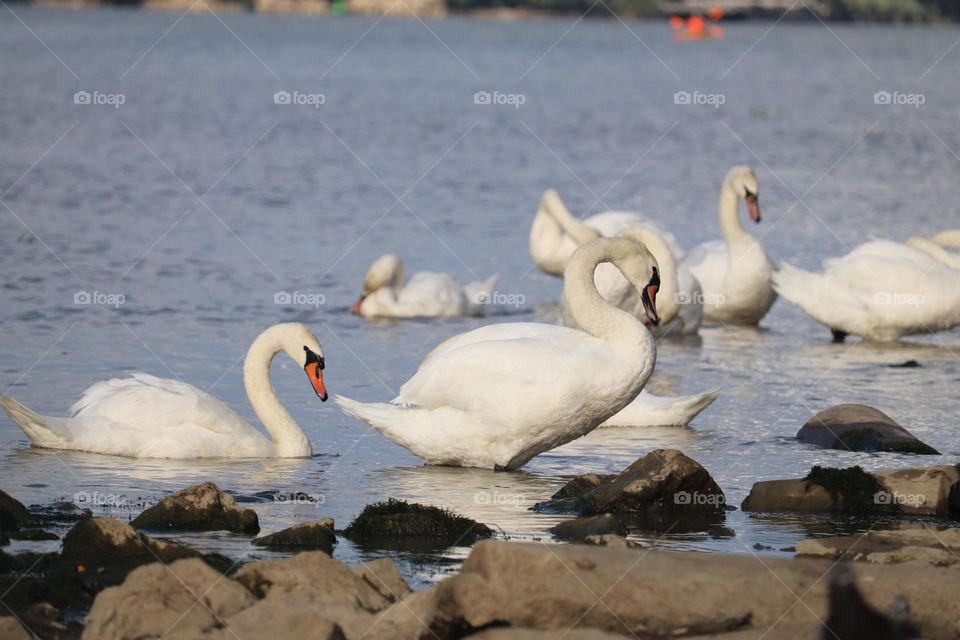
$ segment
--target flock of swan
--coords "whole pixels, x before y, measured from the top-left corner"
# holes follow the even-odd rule
[[[640,213],[611,211],[580,220],[569,211],[555,191],[545,192],[530,231],[530,251],[536,265],[547,274],[562,276],[561,325],[527,322],[494,323],[450,338],[433,349],[391,402],[366,403],[336,395],[340,408],[431,464],[517,470],[535,456],[606,426],[686,425],[717,397],[717,390],[675,398],[660,397],[643,390],[656,363],[656,337],[696,334],[702,323],[757,325],[781,295],[831,330],[836,341],[852,333],[874,341],[895,341],[901,336],[947,330],[960,324],[960,242],[958,229],[904,242],[872,239],[842,257],[825,261],[822,273],[807,272],[784,262],[776,269],[758,240],[740,222],[740,201],[753,221],[761,222],[757,176],[750,167],[736,166],[727,173],[720,194],[719,219],[723,240],[705,243],[685,254],[673,235]],[[270,363],[281,351],[303,368],[317,397],[326,402],[323,350],[311,330],[301,323],[281,323],[267,329],[255,339],[244,360],[243,378],[248,399],[269,438],[215,397],[187,383],[139,373],[93,384],[70,409],[70,417],[41,416],[8,396],[0,396],[0,404],[35,446],[141,458],[306,457],[314,453],[308,437],[279,401],[270,379]],[[384,255],[370,267],[352,313],[366,318],[480,315],[498,276],[461,286],[446,274],[421,272],[408,279],[398,256]]]

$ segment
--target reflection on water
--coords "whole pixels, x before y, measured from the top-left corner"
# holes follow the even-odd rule
[[[677,75],[678,81],[616,21],[541,20],[506,24],[452,19],[430,26],[458,55],[457,59],[416,21],[230,15],[222,18],[266,65],[262,65],[210,15],[185,15],[172,30],[169,14],[123,11],[72,12],[24,7],[17,12],[81,79],[77,80],[15,20],[0,22],[0,46],[13,53],[4,78],[15,90],[0,94],[0,128],[6,138],[0,166],[4,202],[42,241],[7,212],[0,247],[2,387],[40,413],[62,415],[90,383],[137,370],[186,380],[216,395],[252,421],[239,366],[249,344],[264,327],[278,321],[308,322],[324,345],[329,390],[363,400],[391,399],[433,345],[490,321],[556,322],[560,282],[533,269],[527,251],[528,228],[542,190],[555,187],[577,214],[612,208],[637,208],[667,225],[685,247],[719,236],[715,214],[720,181],[731,164],[750,162],[758,169],[766,217],[754,227],[772,259],[811,268],[876,234],[895,239],[939,231],[955,218],[955,108],[960,96],[947,59],[928,72],[923,111],[874,106],[875,90],[911,85],[960,35],[956,27],[832,27],[842,41],[818,25],[731,24],[723,41],[677,46],[662,23],[629,25]],[[278,357],[272,371],[279,396],[310,437],[318,454],[309,460],[133,461],[89,454],[36,451],[5,417],[0,420],[0,473],[4,489],[28,504],[84,496],[95,512],[126,519],[170,491],[210,479],[257,510],[264,532],[328,516],[342,529],[367,503],[393,497],[449,507],[520,540],[550,539],[548,529],[566,517],[529,511],[577,473],[618,471],[654,448],[676,447],[703,464],[737,506],[756,480],[803,476],[814,464],[875,469],[957,461],[960,331],[915,338],[897,345],[831,344],[829,332],[780,300],[759,329],[706,327],[699,338],[661,340],[651,390],[678,395],[721,387],[721,397],[687,429],[603,429],[535,459],[523,471],[508,473],[430,467],[314,396],[297,365]],[[410,271],[443,270],[464,283],[500,271],[499,292],[525,302],[486,318],[364,322],[348,313],[369,263],[387,251],[402,255]],[[781,553],[806,535],[864,529],[868,522],[813,516],[755,516],[733,511],[700,526],[640,523],[632,536],[668,547],[714,551]],[[824,450],[798,444],[792,436],[813,413],[838,402],[862,402],[880,408],[946,455],[936,459]],[[400,555],[401,569],[419,585],[453,570],[466,549]],[[240,560],[275,555],[232,533],[178,535],[184,541]],[[710,86],[739,58],[723,81],[723,109],[676,108],[673,92]],[[69,99],[75,90],[114,88],[128,96],[122,109],[81,108]],[[484,108],[471,102],[475,90],[500,87],[525,93],[523,109]],[[278,107],[271,102],[274,90],[324,91],[323,109]],[[297,307],[274,304],[277,291],[323,294],[324,305]],[[122,307],[73,304],[78,291],[124,294]],[[349,563],[377,556],[342,539],[335,554]],[[843,44],[884,75],[881,87]],[[11,549],[39,549],[51,543],[13,542]],[[273,499],[299,491],[311,501]],[[892,368],[911,359],[920,367]]]

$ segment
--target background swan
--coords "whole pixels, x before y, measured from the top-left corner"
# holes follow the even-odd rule
[[[365,317],[424,317],[470,315],[480,315],[486,301],[490,300],[499,275],[494,275],[484,281],[477,281],[461,287],[447,274],[431,272],[418,272],[405,282],[405,269],[400,257],[387,253],[375,261],[366,274],[363,285],[363,292],[352,308],[353,313]]]
[[[501,323],[493,340],[475,334],[493,329],[488,326],[465,335],[463,346],[430,355],[391,403],[365,404],[339,396],[335,399],[345,412],[370,424],[381,433],[432,464],[517,469],[538,454],[585,435],[631,402],[640,392],[653,370],[657,353],[652,336],[636,318],[604,301],[597,290],[592,276],[598,264],[612,261],[636,287],[644,289],[649,316],[656,322],[655,296],[660,283],[655,259],[644,246],[626,238],[598,239],[580,248],[569,261],[564,278],[565,293],[575,317],[585,331],[537,323]],[[516,327],[516,336],[510,336],[510,327]]]
[[[893,341],[902,336],[947,330],[960,324],[960,265],[953,264],[950,256],[935,257],[913,246],[884,240],[874,240],[859,246],[845,256],[824,261],[824,273],[810,273],[784,262],[773,277],[777,291],[812,317],[831,328],[835,340],[840,341],[848,334],[856,334],[875,341]],[[933,245],[943,254],[949,253]]]
[[[269,374],[270,363],[277,353],[283,352],[304,369],[316,394],[325,402],[327,395],[323,379],[324,360],[319,342],[304,324],[286,323],[272,326],[259,335],[251,345],[244,362],[244,384],[251,405],[270,435],[269,440],[224,403],[211,395],[187,383],[134,372],[130,378],[106,380],[92,385],[72,407],[68,418],[41,416],[7,396],[0,396],[0,404],[36,447],[83,451],[139,458],[274,457],[310,457],[313,449],[306,435],[277,399]]]
[[[719,220],[724,239],[701,244],[691,250],[684,263],[701,284],[704,298],[703,303],[704,318],[720,323],[756,325],[763,318],[777,299],[771,282],[772,266],[758,240],[744,230],[739,218],[739,200],[744,200],[750,217],[758,223],[762,220],[758,200],[758,185],[755,172],[748,166],[736,166],[729,171],[722,185],[719,208]]]

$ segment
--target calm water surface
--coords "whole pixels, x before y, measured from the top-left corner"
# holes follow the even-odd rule
[[[665,24],[574,19],[500,23],[453,19],[437,22],[230,15],[178,15],[118,10],[76,12],[15,8],[32,33],[8,13],[1,22],[0,121],[2,340],[0,386],[41,413],[63,414],[90,383],[136,370],[186,380],[219,396],[252,420],[241,382],[241,358],[256,333],[276,321],[306,321],[325,345],[329,390],[365,400],[390,399],[433,344],[483,323],[533,319],[554,323],[561,283],[531,267],[526,236],[542,190],[556,187],[576,213],[635,208],[663,221],[687,247],[717,236],[716,207],[720,182],[731,164],[753,164],[761,182],[764,222],[755,228],[772,258],[810,267],[873,236],[901,239],[960,225],[957,48],[958,29],[862,27],[754,23],[730,24],[723,41],[676,45]],[[527,507],[553,493],[571,473],[617,471],[654,448],[677,447],[706,466],[736,505],[756,480],[803,475],[814,463],[887,468],[957,461],[960,331],[913,339],[894,346],[829,344],[829,332],[781,300],[758,329],[706,328],[698,341],[662,341],[652,388],[664,393],[688,393],[721,386],[724,395],[688,429],[607,429],[546,454],[514,473],[431,467],[312,395],[298,366],[279,358],[272,369],[280,397],[307,431],[318,455],[306,461],[134,461],[96,455],[34,450],[7,417],[0,419],[1,487],[28,504],[86,497],[97,512],[126,519],[171,490],[209,479],[247,501],[263,491],[305,491],[321,503],[252,502],[266,531],[329,515],[343,527],[369,502],[391,496],[449,507],[523,539],[546,539],[560,516],[533,514]],[[441,269],[465,281],[500,271],[499,291],[524,302],[490,318],[367,323],[348,314],[368,263],[388,250],[406,258],[408,271]],[[887,412],[945,455],[939,459],[812,450],[791,439],[805,419],[828,404],[866,402]],[[635,533],[670,548],[775,553],[812,533],[861,530],[873,523],[810,517],[757,517],[736,511],[710,526]],[[419,585],[453,570],[466,548],[437,555],[400,554],[403,571]],[[183,539],[240,559],[260,557],[241,536],[210,534]],[[876,91],[924,94],[923,106],[876,105]],[[125,296],[121,306],[74,304],[78,290]],[[123,105],[73,104],[77,91],[123,96]],[[324,305],[274,304],[279,290],[323,297]],[[323,94],[323,105],[273,103],[278,90],[308,96]],[[697,96],[722,95],[722,106],[674,104],[679,90]],[[341,541],[335,555],[348,562],[379,554]],[[473,104],[477,91],[497,92],[520,106]],[[49,548],[49,543],[16,543],[14,549]],[[913,358],[921,368],[890,368]]]

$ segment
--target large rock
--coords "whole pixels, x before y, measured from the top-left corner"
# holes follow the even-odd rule
[[[400,574],[392,560],[388,558],[380,558],[354,567],[350,570],[375,589],[388,601],[395,602],[411,593],[412,591]]]
[[[437,548],[455,545],[468,546],[478,539],[491,537],[494,533],[489,527],[471,519],[438,507],[416,504],[394,499],[384,502],[368,505],[343,532],[344,536],[363,545],[379,548],[404,548],[408,547]]]
[[[569,481],[550,498],[553,500],[557,500],[565,498],[579,498],[601,485],[614,479],[617,474],[603,474],[589,473],[576,476]]]
[[[334,520],[329,517],[323,520],[303,523],[257,538],[253,541],[254,545],[267,547],[279,550],[296,550],[319,549],[331,554],[337,541],[334,531]]]
[[[871,530],[863,534],[847,536],[807,539],[797,545],[795,554],[799,557],[816,557],[883,564],[896,564],[906,562],[918,562],[938,566],[949,566],[960,564],[960,528],[939,529],[924,526],[880,531]]]
[[[742,510],[759,512],[786,511],[835,511],[960,517],[960,468],[950,465],[931,467],[867,473],[859,467],[840,469],[816,467],[803,479],[763,481],[755,483],[741,506]]]
[[[198,559],[184,559],[168,565],[155,563],[138,568],[129,574],[122,585],[106,589],[98,595],[87,618],[83,638],[93,640],[128,640],[132,638],[186,638],[198,636],[205,631],[221,628],[223,620],[252,605],[255,599],[242,585],[225,577]]]
[[[802,442],[825,448],[853,451],[881,452],[898,452],[937,455],[939,452],[922,442],[884,413],[870,406],[859,404],[840,404],[827,409],[810,418],[797,433],[797,438]]]
[[[201,531],[224,530],[242,533],[254,534],[260,531],[256,512],[237,506],[233,498],[222,491],[215,484],[208,482],[187,488],[167,496],[155,505],[147,509],[130,523],[137,528],[152,530]]]
[[[569,483],[551,500],[535,505],[534,510],[578,513],[585,515],[625,512],[647,512],[678,509],[721,510],[725,507],[725,495],[704,467],[678,450],[656,450],[637,460],[612,479],[604,481],[602,477],[589,478],[582,476]],[[599,479],[591,490],[587,487]]]
[[[129,525],[112,518],[104,517],[96,517],[80,521],[64,536],[62,558],[71,563],[84,565],[89,570],[95,570],[99,567],[134,561],[140,564],[158,561],[168,562],[189,557],[199,557],[199,553],[187,547],[171,542],[158,540],[137,532]]]

